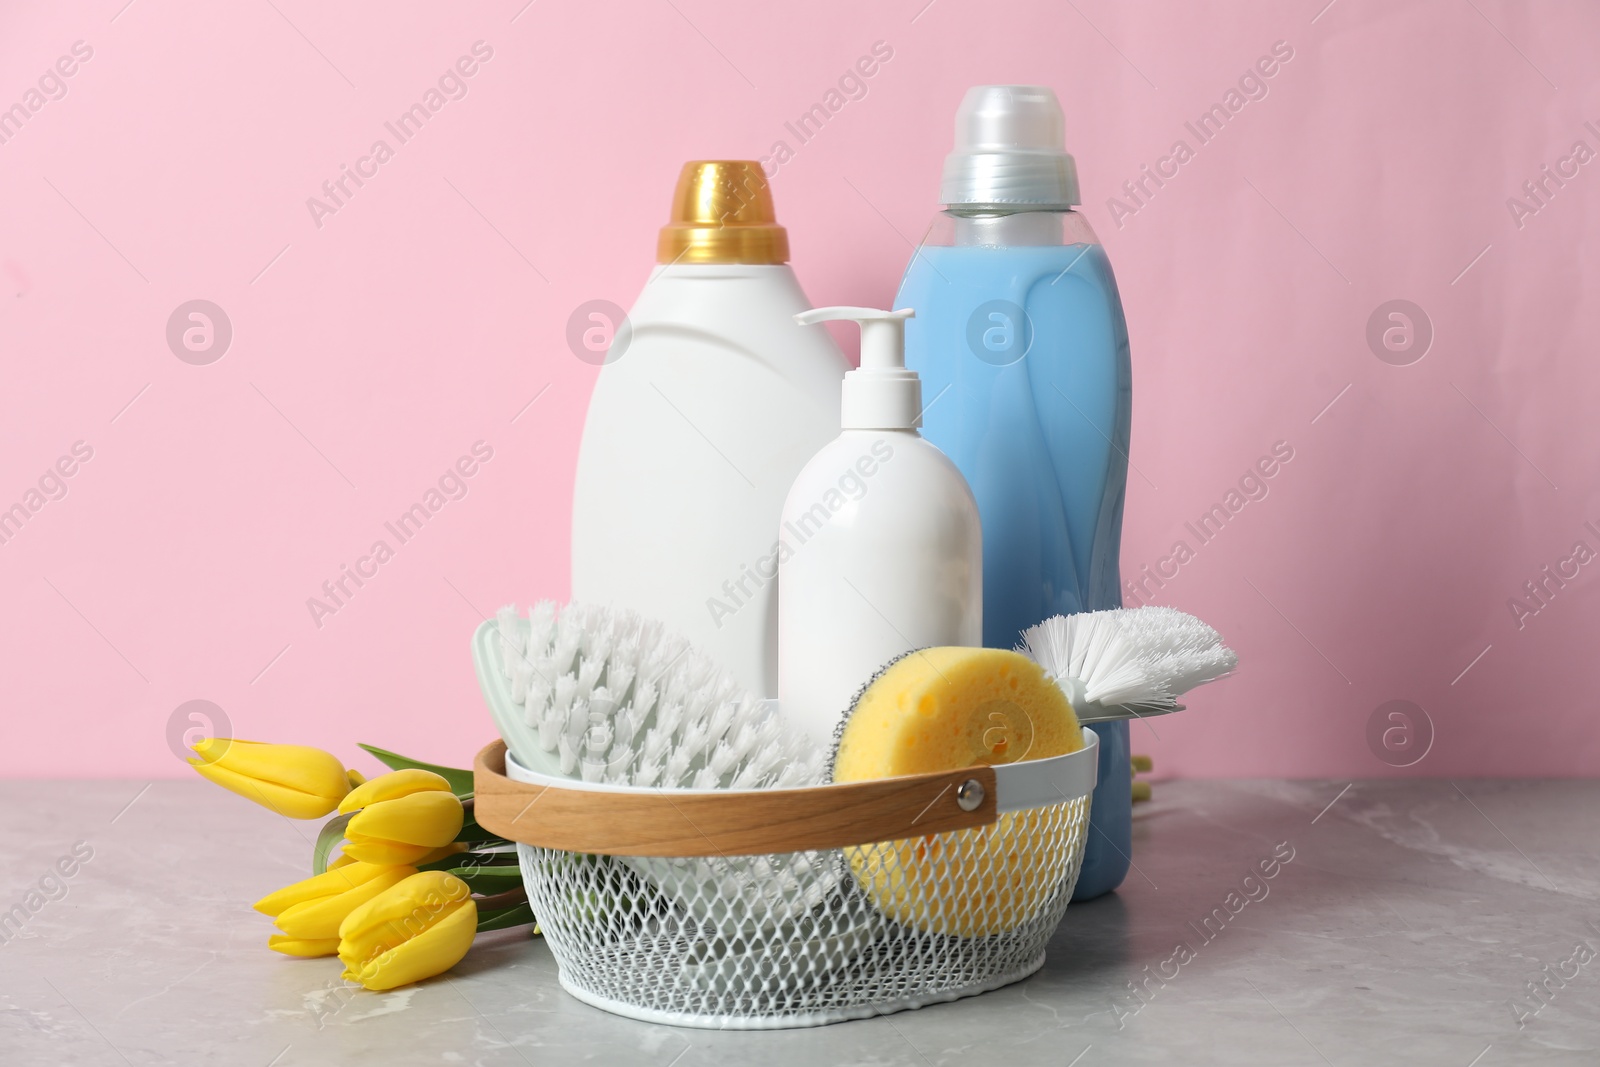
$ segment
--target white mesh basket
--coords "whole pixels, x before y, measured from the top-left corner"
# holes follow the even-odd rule
[[[478,756],[476,815],[481,825],[519,843],[521,866],[530,901],[568,992],[597,1007],[642,1020],[705,1028],[752,1029],[817,1025],[883,1014],[984,992],[1024,978],[1043,965],[1045,947],[1067,907],[1082,860],[1098,757],[1097,736],[1085,727],[1083,749],[1064,756],[948,773],[788,790],[665,790],[578,782],[540,775],[506,759],[503,744],[491,745]]]

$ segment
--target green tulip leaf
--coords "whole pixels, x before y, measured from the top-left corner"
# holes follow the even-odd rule
[[[323,825],[318,835],[314,848],[312,869],[315,876],[326,872],[332,851],[345,839],[345,829],[355,813],[336,816]]]
[[[474,791],[474,776],[472,770],[442,766],[417,760],[361,742],[358,746],[373,756],[392,770],[415,768],[434,772],[445,778],[456,795],[464,798],[472,795]]]
[[[459,867],[479,868],[492,866],[516,867],[519,859],[514,851],[488,851],[499,841],[481,842],[482,848],[453,854],[427,864],[417,865],[420,871],[434,870],[452,872]]]
[[[474,851],[496,845],[509,845],[509,841],[490,830],[483,829],[483,824],[479,823],[474,801],[470,797],[461,801],[461,832],[456,833],[456,840],[465,841],[474,847]]]
[[[448,872],[466,882],[475,894],[493,895],[522,887],[520,866],[510,865],[494,865],[492,866],[458,866]]]
[[[533,933],[539,933],[530,904],[523,902],[510,907],[493,911],[480,912],[477,928],[478,932],[511,928],[532,923],[536,925]]]
[[[468,853],[460,857],[458,865],[475,864],[479,866],[501,864],[518,864],[519,858],[516,846],[506,847],[512,843],[497,838],[482,842]]]

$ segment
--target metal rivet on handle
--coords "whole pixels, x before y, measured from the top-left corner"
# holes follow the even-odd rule
[[[957,798],[958,805],[963,811],[970,812],[974,811],[982,805],[985,799],[985,791],[983,785],[976,779],[968,779],[962,783],[958,789]]]

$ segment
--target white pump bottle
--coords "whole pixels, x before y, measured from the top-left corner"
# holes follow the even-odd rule
[[[842,433],[808,462],[788,493],[779,534],[779,706],[782,714],[824,744],[830,743],[858,691],[884,666],[908,651],[929,646],[980,646],[982,635],[982,555],[980,523],[974,496],[953,462],[920,435],[922,404],[919,376],[904,367],[904,322],[915,312],[832,306],[795,315],[801,326],[829,320],[853,320],[861,326],[861,366],[845,375],[842,390]]]

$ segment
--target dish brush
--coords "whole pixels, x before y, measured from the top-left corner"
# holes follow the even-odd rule
[[[1237,667],[1238,656],[1225,646],[1216,630],[1194,616],[1170,607],[1148,606],[1130,609],[1115,609],[1053,617],[1025,631],[1018,649],[1036,662],[1060,685],[1083,723],[1167,714],[1182,709],[1176,699],[1191,689],[1229,674]]]
[[[503,607],[475,643],[475,656],[490,709],[514,757],[530,769],[585,781],[669,788],[785,788],[821,783],[825,754],[780,719],[773,701],[760,700],[744,690],[728,672],[661,624],[626,610],[542,601],[521,617],[514,606]]]
[[[660,623],[624,609],[542,601],[525,616],[509,605],[479,627],[472,645],[480,686],[501,735],[518,763],[541,774],[585,781],[668,789],[799,788],[826,781],[826,753],[780,719],[774,702],[755,698],[713,660]],[[770,930],[803,917],[833,888],[832,865],[807,852],[781,856],[742,856],[699,859],[632,857],[622,860],[693,916],[747,930]],[[718,902],[734,902],[735,915],[709,913]]]

